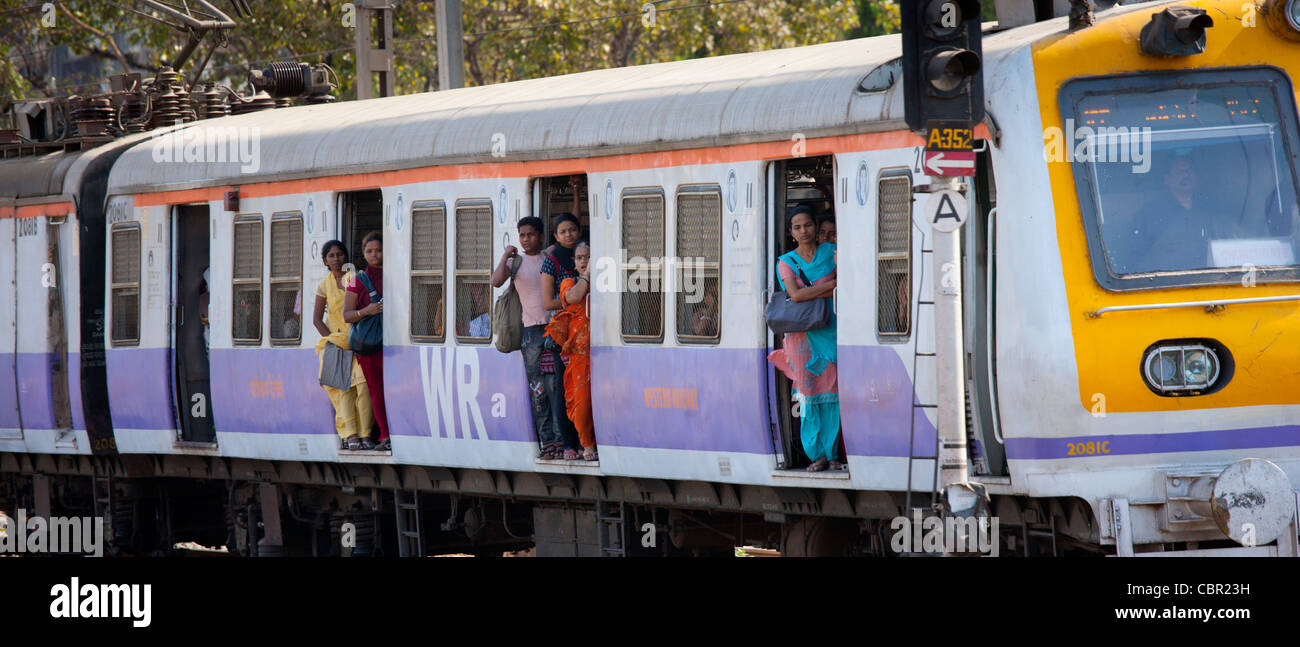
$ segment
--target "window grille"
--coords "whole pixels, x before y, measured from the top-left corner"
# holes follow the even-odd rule
[[[112,274],[111,278],[112,310],[112,320],[111,339],[114,344],[129,345],[139,343],[140,320],[141,232],[139,224],[132,223],[121,225],[115,225],[112,230]]]
[[[626,250],[621,301],[621,323],[623,340],[637,342],[657,342],[663,340],[663,319],[664,301],[663,297],[664,215],[664,198],[661,192],[627,194],[622,201],[622,247]]]

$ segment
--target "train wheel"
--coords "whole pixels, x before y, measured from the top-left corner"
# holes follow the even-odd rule
[[[859,538],[858,524],[852,520],[818,517],[804,517],[788,527],[782,542],[781,555],[787,557],[830,557],[850,555]]]

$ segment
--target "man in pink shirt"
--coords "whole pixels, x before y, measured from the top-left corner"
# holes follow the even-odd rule
[[[542,368],[544,354],[551,353],[543,349],[544,331],[552,313],[543,306],[541,272],[544,256],[541,252],[543,224],[540,218],[531,215],[518,221],[517,228],[522,254],[513,246],[507,246],[492,276],[493,288],[502,286],[510,277],[515,256],[521,256],[522,262],[513,280],[521,302],[523,328],[521,344],[533,411],[533,420],[538,439],[542,446],[542,458],[559,458],[563,455],[561,425],[567,420],[561,384],[557,384],[556,373],[544,374]],[[557,361],[558,357],[550,357],[549,361]]]

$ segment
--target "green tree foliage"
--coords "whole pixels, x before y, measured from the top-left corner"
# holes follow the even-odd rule
[[[791,47],[892,32],[898,29],[898,4],[888,0],[606,0],[463,0],[466,85],[483,85],[597,69]],[[66,45],[75,56],[91,55],[109,62],[110,72],[135,71],[149,76],[174,59],[186,40],[183,33],[126,9],[147,10],[131,0],[59,0],[53,27],[45,24],[41,0],[0,0],[21,5],[0,13],[0,106],[17,97],[97,92],[95,85],[79,88],[49,76],[45,63],[49,50]],[[191,82],[196,68],[214,42],[219,44],[202,74],[203,82],[223,82],[239,90],[246,87],[247,71],[275,60],[323,61],[335,69],[341,85],[339,99],[354,98],[354,27],[349,24],[350,7],[341,0],[250,0],[252,17],[236,18],[239,26],[222,34],[210,34],[181,70]],[[395,92],[405,94],[438,89],[434,1],[396,0],[394,14]],[[214,0],[214,4],[234,17],[228,0]]]

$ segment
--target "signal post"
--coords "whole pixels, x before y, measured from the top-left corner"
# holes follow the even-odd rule
[[[966,424],[960,233],[969,213],[962,177],[974,176],[973,128],[985,116],[981,67],[981,7],[978,0],[902,0],[904,113],[909,128],[926,138],[923,166],[932,183],[915,187],[914,192],[925,195],[925,213],[933,232],[933,261],[936,349],[938,374],[937,411],[939,478],[943,513],[947,516],[969,517],[988,507],[984,487],[969,480]]]

